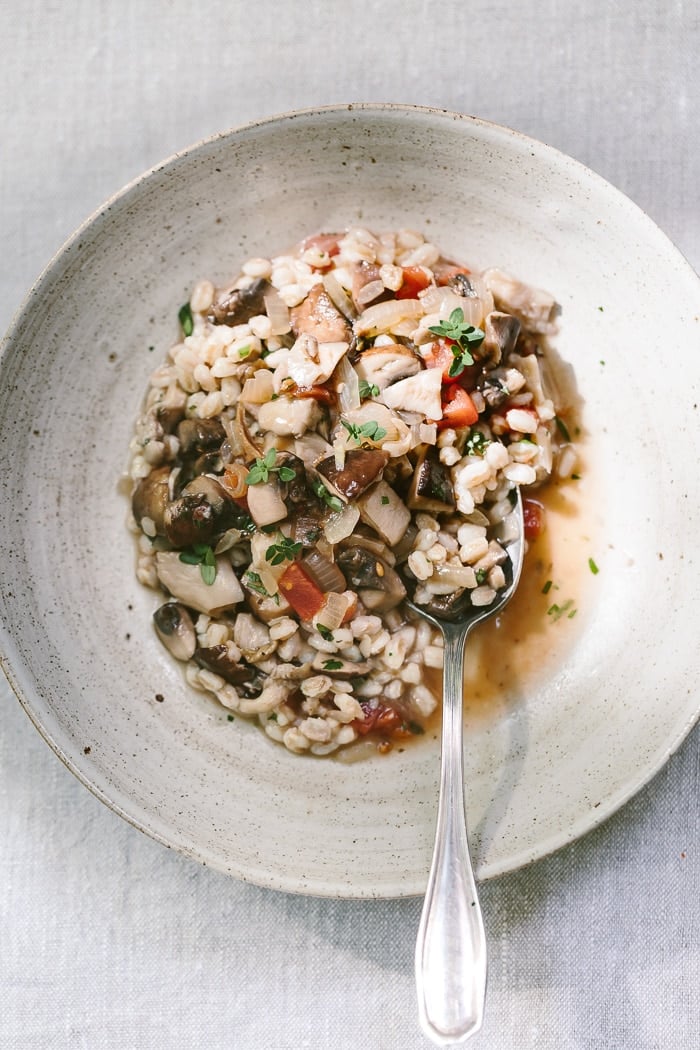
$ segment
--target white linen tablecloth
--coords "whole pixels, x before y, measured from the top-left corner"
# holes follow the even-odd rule
[[[543,1],[385,2],[185,0],[0,0],[0,268],[0,328],[4,331],[29,285],[70,231],[110,194],[156,161],[219,129],[292,108],[347,101],[391,101],[428,104],[471,113],[530,133],[584,162],[636,200],[700,269],[699,16],[695,0]],[[162,848],[117,818],[73,779],[36,733],[2,679],[0,688],[0,1048],[27,1050],[185,1050],[326,1050],[414,1050],[428,1046],[416,1023],[412,963],[420,901],[348,902],[286,896],[225,878]],[[700,1045],[700,737],[695,731],[657,777],[604,826],[547,860],[482,887],[490,954],[490,981],[485,1026],[471,1044],[479,1050],[693,1050]]]

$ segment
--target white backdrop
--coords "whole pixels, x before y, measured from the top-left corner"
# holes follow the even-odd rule
[[[699,14],[695,0],[623,0],[488,2],[385,2],[184,0],[0,0],[0,329],[5,330],[30,283],[68,234],[107,196],[161,158],[221,129],[287,109],[345,101],[393,101],[442,106],[512,126],[576,157],[634,198],[700,269]],[[276,1050],[416,1050],[427,1046],[415,1021],[412,960],[420,901],[340,902],[285,896],[224,878],[154,844],[118,819],[75,781],[39,738],[2,679],[0,696],[0,1048]],[[700,737],[696,730],[651,784],[604,826],[550,859],[482,887],[492,969],[485,1027],[472,1044],[478,1050],[696,1050],[700,1028],[700,819]]]

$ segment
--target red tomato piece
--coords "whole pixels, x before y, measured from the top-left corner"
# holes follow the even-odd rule
[[[543,505],[540,501],[530,498],[523,498],[523,505],[524,525],[525,537],[529,540],[534,540],[542,533],[545,527],[545,509]]]
[[[322,233],[306,238],[302,243],[302,250],[306,250],[310,248],[317,248],[321,251],[327,252],[329,256],[333,257],[339,253],[339,241],[342,235],[340,234],[330,234]]]
[[[375,707],[362,705],[366,716],[363,720],[355,719],[352,724],[359,734],[364,736],[373,731],[391,734],[401,729],[403,725],[403,719],[395,709],[385,704],[380,703]]]
[[[403,267],[403,282],[401,286],[395,294],[397,299],[410,299],[417,298],[419,292],[429,287],[431,281],[431,277],[425,268],[421,266],[411,266],[407,267]]]
[[[325,599],[323,593],[316,583],[298,562],[293,562],[280,577],[278,585],[280,591],[297,614],[302,620],[307,621],[320,611],[324,604]]]
[[[457,265],[436,268],[435,274],[438,286],[445,286],[449,283],[450,279],[460,274],[470,275],[470,271],[466,267]]]
[[[443,338],[439,338],[431,344],[427,354],[423,355],[427,367],[440,367],[442,371],[442,379],[444,384],[451,384],[456,382],[460,379],[460,375],[454,376],[449,376],[449,370],[454,363],[455,357],[452,348],[456,343],[452,340]]]
[[[458,383],[443,388],[442,397],[443,418],[437,424],[439,429],[450,427],[457,429],[473,425],[478,419],[478,413],[469,394]]]

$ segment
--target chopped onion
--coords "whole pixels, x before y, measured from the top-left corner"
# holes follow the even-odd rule
[[[350,298],[347,294],[335,275],[331,271],[323,276],[323,285],[328,295],[336,307],[348,320],[352,321],[357,317],[357,312]]]
[[[385,332],[393,329],[395,325],[407,319],[416,319],[424,315],[424,307],[422,302],[417,299],[404,299],[400,300],[391,300],[368,307],[360,316],[355,323],[355,335],[367,335],[373,333]]]
[[[264,300],[266,312],[271,324],[271,334],[276,335],[280,335],[288,333],[291,327],[289,310],[287,306],[283,301],[274,287],[270,287],[264,294]]]
[[[355,294],[354,298],[359,306],[364,306],[370,303],[384,293],[384,283],[380,280],[374,280],[367,283]]]
[[[245,381],[239,400],[254,404],[262,404],[268,401],[272,398],[274,392],[272,372],[266,368],[260,368],[255,372],[254,376]]]
[[[307,568],[318,585],[325,593],[333,591],[340,593],[346,589],[346,582],[342,573],[336,564],[322,554],[318,550],[312,549],[302,560],[303,565]]]
[[[326,596],[324,606],[318,614],[314,617],[314,621],[321,624],[329,630],[332,631],[340,627],[347,612],[350,605],[350,599],[349,595],[335,592],[329,592]]]
[[[360,517],[359,509],[353,505],[347,505],[340,511],[332,515],[326,523],[323,530],[326,540],[332,544],[336,544],[350,536],[353,532]]]
[[[359,388],[359,377],[345,354],[340,360],[335,370],[334,375],[338,397],[340,415],[346,415],[348,411],[359,408],[361,403]]]

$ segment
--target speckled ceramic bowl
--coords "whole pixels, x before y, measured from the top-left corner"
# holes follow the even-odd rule
[[[3,666],[30,718],[64,762],[108,805],[158,840],[240,878],[290,891],[362,897],[416,894],[424,890],[435,818],[439,746],[432,734],[413,747],[353,765],[294,756],[192,692],[153,635],[149,621],[155,598],[134,581],[132,541],[125,528],[126,500],[117,490],[132,426],[150,372],[176,334],[176,312],[198,275],[227,279],[244,258],[282,249],[308,232],[361,222],[371,228],[416,227],[458,258],[501,267],[553,292],[563,307],[557,349],[575,366],[586,432],[587,510],[562,518],[600,570],[581,587],[577,619],[541,624],[548,656],[539,673],[523,668],[522,684],[485,709],[469,709],[467,758],[470,828],[480,877],[507,872],[568,842],[600,822],[650,778],[680,742],[698,716],[697,667],[698,554],[690,538],[700,529],[698,410],[700,399],[700,283],[675,249],[633,204],[581,165],[522,135],[463,116],[417,108],[361,105],[291,114],[223,134],[165,162],[113,198],[74,235],[34,286],[4,343],[1,362],[0,422],[3,457],[0,538]]]

